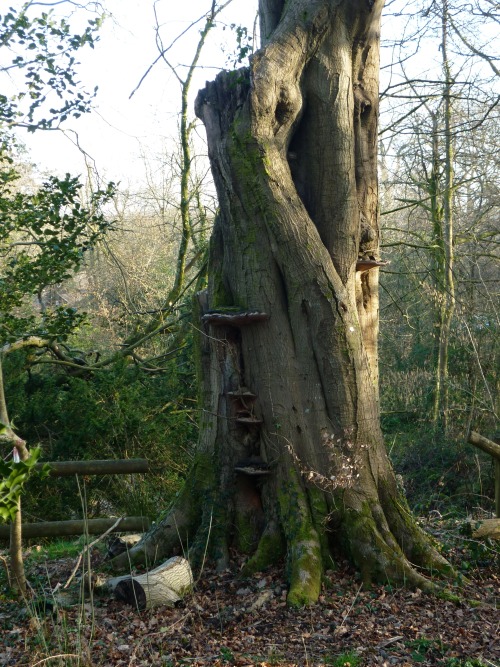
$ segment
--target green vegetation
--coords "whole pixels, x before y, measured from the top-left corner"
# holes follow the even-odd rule
[[[349,653],[344,653],[338,656],[331,656],[327,655],[323,657],[324,664],[330,667],[357,667],[361,665],[361,657],[354,652],[347,652]]]
[[[44,366],[20,374],[23,353],[10,356],[6,364],[6,385],[13,417],[18,428],[28,440],[41,446],[44,460],[67,460],[146,457],[150,462],[152,471],[142,479],[125,476],[97,478],[93,477],[83,480],[89,517],[124,513],[133,515],[144,514],[154,518],[176,492],[190,462],[196,438],[195,386],[188,348],[185,352],[185,365],[172,361],[167,367],[170,373],[146,376],[138,367],[123,362],[89,378],[72,377],[61,371],[54,371]],[[43,482],[33,481],[24,503],[25,519],[61,520],[81,515],[81,503],[74,478],[58,478]]]
[[[32,449],[27,459],[16,461],[14,458],[8,462],[0,461],[0,518],[6,521],[14,519],[17,510],[18,502],[25,484],[34,472],[34,468],[40,455],[40,448]],[[42,473],[44,477],[48,474],[48,467],[44,467]],[[7,429],[0,425],[0,436]]]
[[[223,662],[232,663],[230,664],[234,663],[234,656],[232,652],[228,647],[222,646],[220,650],[220,652],[221,658]]]
[[[196,227],[190,234],[196,249],[181,242],[182,264],[190,262],[180,278],[175,270],[177,237],[165,244],[165,232],[159,236],[164,245],[144,273],[136,266],[145,249],[134,247],[120,228],[116,214],[118,193],[112,183],[96,191],[71,175],[39,178],[11,131],[22,127],[31,132],[57,128],[64,121],[90,111],[95,91],[87,93],[77,80],[75,52],[84,47],[93,47],[102,19],[98,16],[87,22],[77,35],[66,19],[56,19],[54,10],[40,13],[28,2],[0,17],[0,45],[11,62],[1,73],[17,71],[20,93],[0,98],[0,361],[6,381],[0,383],[3,456],[10,456],[13,444],[20,446],[23,462],[2,464],[5,517],[14,515],[21,486],[38,455],[47,460],[147,457],[153,470],[142,484],[135,478],[83,479],[81,492],[85,495],[85,510],[91,516],[115,512],[156,515],[177,490],[190,463],[196,432],[195,394],[189,307],[192,291],[202,286],[206,212],[198,190],[188,192],[191,205],[182,207],[184,225]],[[60,519],[82,515],[81,500],[74,478],[30,484],[25,520]],[[157,219],[126,222],[141,228],[141,236],[159,227]],[[184,187],[191,187],[196,176],[191,158],[182,175]],[[127,244],[136,265],[125,267],[120,255]],[[150,272],[154,276],[149,286],[155,297],[144,297]],[[110,258],[118,277],[113,284],[108,264]],[[144,241],[154,249],[159,235]],[[31,456],[23,443],[36,448]]]
[[[401,477],[400,479],[411,508],[420,514],[426,514],[430,511],[436,511],[443,514],[455,511],[459,516],[480,507],[486,510],[492,509],[494,496],[494,471],[492,458],[480,452],[466,442],[466,424],[456,423],[454,430],[446,434],[436,433],[425,417],[424,411],[423,418],[417,420],[414,413],[408,414],[387,414],[382,417],[382,424],[388,449],[394,466]],[[383,389],[382,400],[387,400]]]
[[[432,639],[422,637],[407,643],[407,646],[412,649],[411,657],[414,662],[418,663],[426,661],[428,654],[432,651],[433,655],[435,654],[442,655],[444,648],[440,642]]]
[[[27,346],[50,349],[57,355],[64,357],[59,347],[85,318],[73,308],[46,303],[44,291],[68,278],[81,267],[85,254],[104,236],[111,224],[102,211],[114,193],[114,184],[90,193],[86,203],[81,196],[82,182],[68,174],[62,179],[50,176],[41,184],[23,182],[18,147],[13,134],[13,128],[25,128],[31,131],[55,128],[70,116],[76,118],[88,110],[93,95],[82,90],[76,78],[75,53],[86,45],[93,47],[96,32],[101,24],[99,19],[89,21],[82,34],[73,34],[67,22],[54,20],[52,12],[31,16],[29,11],[31,3],[26,3],[18,10],[11,8],[0,19],[0,45],[5,64],[0,71],[4,78],[16,73],[24,83],[13,95],[0,95],[0,355]],[[38,457],[38,449],[30,454],[23,439],[16,434],[9,418],[0,357],[0,405],[1,443],[12,451],[13,463],[4,464],[1,471],[2,489],[2,519],[20,517],[20,492]],[[32,307],[36,299],[38,307]]]
[[[68,539],[58,538],[45,543],[29,550],[26,563],[44,563],[48,561],[55,560],[62,558],[72,558],[77,557],[84,547],[85,538],[81,537],[77,539]]]

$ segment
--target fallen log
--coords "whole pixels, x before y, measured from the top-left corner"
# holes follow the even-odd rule
[[[173,606],[177,602],[192,589],[193,577],[189,562],[181,557],[173,557],[150,572],[134,577],[127,575],[113,578],[108,580],[104,586],[113,593],[116,599],[136,607],[140,611],[163,605]]]
[[[89,534],[101,534],[108,530],[118,520],[115,518],[101,518],[99,519],[58,521],[50,522],[30,523],[22,524],[22,534],[23,538],[47,537],[53,537],[73,535],[80,535],[86,532]],[[115,527],[112,532],[146,531],[149,528],[151,521],[146,517],[135,516],[137,517],[123,517]],[[10,525],[0,525],[0,539],[9,539],[10,533]]]
[[[500,540],[500,518],[495,518],[482,521],[480,525],[472,532],[472,537],[478,539],[485,538],[489,538],[493,539]]]
[[[149,472],[149,462],[145,459],[118,459],[114,460],[94,460],[72,461],[52,462],[38,463],[35,467],[39,469],[46,465],[50,466],[49,476],[58,477],[69,476],[77,474],[82,475],[98,475],[144,473]]]

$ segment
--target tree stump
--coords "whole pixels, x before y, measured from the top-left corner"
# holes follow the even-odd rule
[[[108,580],[107,587],[113,592],[116,599],[136,607],[140,612],[157,606],[166,605],[172,606],[191,590],[193,583],[193,576],[189,562],[181,557],[173,557],[168,560],[158,567],[145,574],[133,577],[129,575],[118,577]]]

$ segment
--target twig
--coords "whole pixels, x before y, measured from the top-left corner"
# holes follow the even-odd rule
[[[31,667],[35,667],[44,663],[51,661],[55,659],[64,658],[78,658],[82,657],[78,654],[68,654],[62,653],[64,654],[59,654],[45,658],[33,664]]]
[[[82,560],[84,555],[94,546],[116,528],[122,520],[123,517],[119,517],[111,527],[109,528],[101,535],[92,542],[86,546],[84,548],[78,557],[77,562],[70,576],[65,584],[64,583],[63,589],[67,589],[77,572]]]
[[[404,636],[398,635],[385,640],[378,644],[377,648],[384,648],[394,643],[403,639],[404,639]]]
[[[361,584],[358,589],[349,608],[345,614],[339,627],[335,629],[338,633],[344,625],[344,624],[348,617],[354,605],[363,586],[363,584]]]
[[[201,578],[205,564],[208,550],[208,544],[211,534],[212,527],[213,513],[213,507],[210,515],[210,519],[208,533],[201,565],[200,572],[198,580]]]
[[[305,657],[305,661],[306,667],[309,667],[309,662],[307,650],[305,641],[304,636],[301,636],[304,649]]]

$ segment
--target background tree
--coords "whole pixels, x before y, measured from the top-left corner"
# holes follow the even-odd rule
[[[497,205],[494,169],[498,120],[498,80],[484,64],[457,36],[454,28],[469,21],[469,10],[458,3],[420,3],[418,12],[403,3],[391,3],[386,36],[397,32],[403,39],[385,41],[391,56],[382,87],[382,209],[384,228],[383,248],[392,265],[383,272],[381,310],[383,320],[381,346],[383,423],[396,464],[410,479],[408,489],[413,499],[433,508],[440,498],[454,496],[454,502],[464,502],[469,508],[483,502],[488,508],[488,490],[492,477],[489,462],[482,466],[484,473],[479,480],[477,461],[467,449],[465,435],[470,427],[495,431],[495,398],[498,319],[492,304],[498,289],[496,261],[498,237],[495,209]],[[487,22],[475,25],[477,40],[485,39],[491,29]],[[447,303],[453,304],[453,315],[445,329],[442,325]],[[425,69],[414,48],[417,42],[428,56]],[[488,321],[487,326],[477,326],[479,321]],[[440,46],[446,36],[446,50]],[[443,68],[445,53],[449,64]],[[433,421],[434,433],[427,426]]]
[[[399,58],[391,65],[391,76],[383,93],[386,126],[381,133],[385,142],[391,145],[391,155],[398,155],[390,162],[397,178],[410,183],[408,194],[397,193],[398,200],[394,205],[396,216],[404,216],[400,203],[407,203],[407,212],[420,205],[432,223],[432,239],[428,247],[433,263],[428,276],[433,280],[435,323],[433,338],[435,342],[435,376],[433,418],[434,425],[447,431],[450,383],[448,375],[450,341],[452,337],[452,322],[456,305],[457,276],[454,269],[457,235],[455,227],[463,217],[457,218],[458,199],[465,187],[471,187],[474,176],[463,169],[465,156],[463,148],[468,133],[479,131],[482,125],[496,120],[498,97],[494,90],[496,82],[486,78],[474,53],[462,52],[464,45],[452,28],[459,21],[464,9],[447,1],[428,6],[423,3],[421,14],[403,21],[398,14],[397,23],[404,26],[405,38],[399,42]],[[440,62],[429,61],[429,68],[425,73],[413,74],[414,67],[412,60],[414,49],[410,38],[411,34],[427,40],[429,46],[434,45]],[[424,249],[425,243],[417,230],[412,230],[413,240]],[[457,181],[456,170],[461,172]]]

